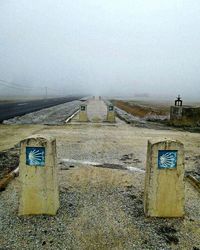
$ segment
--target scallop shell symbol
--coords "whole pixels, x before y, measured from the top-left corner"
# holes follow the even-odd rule
[[[159,160],[160,164],[160,167],[163,168],[175,168],[176,166],[177,159],[176,158],[176,152],[167,152],[161,155]]]
[[[30,164],[31,165],[41,165],[44,159],[44,152],[42,152],[39,150],[33,149],[33,150],[29,152],[28,157]]]

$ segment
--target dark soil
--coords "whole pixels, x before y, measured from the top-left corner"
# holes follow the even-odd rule
[[[182,219],[176,218],[169,221],[164,218],[145,218],[143,210],[143,193],[138,190],[135,186],[127,186],[125,191],[121,192],[124,206],[124,210],[132,219],[134,223],[144,234],[144,240],[143,244],[147,244],[149,248],[147,249],[171,249],[171,244],[178,245],[179,243],[179,228],[182,223]],[[157,242],[161,246],[165,242],[167,248],[153,248],[155,239]],[[154,235],[154,239],[152,239],[152,234]]]
[[[16,146],[16,147],[3,151],[0,151],[0,179],[1,179],[10,172],[17,168],[19,164],[19,147]]]
[[[200,155],[196,155],[196,156],[189,158],[184,159],[187,161],[193,161],[194,163],[194,170],[186,171],[185,172],[185,176],[187,177],[188,175],[192,175],[200,184]]]
[[[179,243],[179,239],[178,238],[175,234],[177,233],[177,231],[174,227],[163,225],[165,226],[161,226],[158,230],[158,234],[159,234],[163,235],[167,243],[172,243],[177,244]]]

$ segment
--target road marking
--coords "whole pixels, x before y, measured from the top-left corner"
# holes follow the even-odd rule
[[[19,103],[21,104],[16,104],[19,106],[27,105],[29,103]]]
[[[71,121],[71,119],[80,111],[78,110],[69,117],[67,119],[65,122],[65,123],[69,123],[67,122]]]

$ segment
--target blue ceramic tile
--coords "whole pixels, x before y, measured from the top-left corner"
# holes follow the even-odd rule
[[[45,147],[26,147],[26,165],[33,166],[45,166]]]
[[[114,107],[113,106],[109,106],[109,111],[113,111],[114,109]]]
[[[175,150],[159,150],[158,153],[158,168],[161,169],[172,169],[177,167],[177,151]]]

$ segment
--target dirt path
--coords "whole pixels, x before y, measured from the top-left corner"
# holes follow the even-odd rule
[[[190,184],[186,182],[186,215],[184,219],[159,219],[145,218],[143,209],[144,174],[133,171],[110,169],[106,169],[74,164],[67,170],[59,170],[59,179],[61,206],[56,217],[43,216],[17,217],[19,189],[19,181],[17,177],[0,196],[0,245],[2,249],[104,249],[200,249],[200,195]],[[108,125],[104,123],[72,123],[65,126],[40,126],[36,125],[24,126],[1,126],[1,149],[13,145],[29,134],[35,133],[55,135],[57,142],[58,168],[63,166],[58,163],[65,159],[69,159],[100,162],[105,163],[124,164],[145,170],[147,140],[152,138],[156,139],[167,138],[178,139],[184,143],[186,155],[186,170],[191,170],[196,168],[199,163],[200,135],[186,132],[167,130],[158,130],[132,127],[119,120],[116,124]]]
[[[94,99],[90,99],[88,102],[87,108],[87,112],[89,121],[96,122],[101,122],[105,120],[106,120],[107,111],[107,107],[104,102],[105,101]]]
[[[17,144],[24,138],[25,138],[34,133],[38,133],[41,129],[45,127],[46,126],[40,125],[4,125],[0,124],[0,151],[8,149],[13,147]]]

